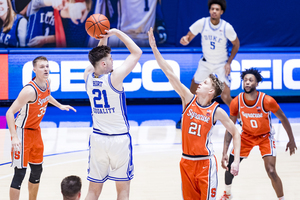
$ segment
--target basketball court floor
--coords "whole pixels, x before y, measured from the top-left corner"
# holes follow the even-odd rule
[[[128,117],[130,121],[134,155],[135,176],[131,183],[130,200],[182,200],[179,166],[181,155],[181,131],[175,128],[176,121],[180,118],[181,105],[130,105],[128,109]],[[45,200],[62,199],[60,188],[60,183],[63,178],[69,175],[79,175],[82,180],[82,200],[86,196],[89,184],[86,178],[87,173],[88,143],[89,135],[92,130],[91,111],[89,106],[76,106],[77,113],[62,111],[54,107],[48,107],[46,114],[41,124],[44,143],[44,169],[41,180],[38,199]],[[232,189],[233,195],[233,200],[266,200],[277,199],[265,170],[258,148],[254,148],[248,158],[242,161],[239,174],[234,180]],[[284,150],[288,139],[287,134],[278,119],[273,114],[273,124],[276,130],[277,150],[277,171],[282,180],[286,199],[291,200],[300,199],[300,149],[292,157]],[[9,200],[9,187],[13,174],[13,170],[10,166],[10,135],[6,126],[5,113],[8,108],[0,106],[0,200]],[[222,195],[224,187],[224,170],[220,165],[225,129],[218,122],[214,129],[213,140],[215,152],[218,162],[218,173],[219,177],[217,198]],[[298,148],[300,148],[300,108],[299,104],[293,103],[286,104],[282,103],[281,107],[290,121]],[[104,185],[102,194],[99,199],[111,200],[116,199],[116,194],[114,182],[108,180]],[[28,183],[28,171],[22,185],[20,199],[23,200],[28,199],[27,181]],[[220,106],[228,112],[228,107],[222,105]]]

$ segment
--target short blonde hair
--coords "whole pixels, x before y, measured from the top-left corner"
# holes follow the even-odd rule
[[[221,82],[214,74],[210,74],[209,77],[211,79],[213,88],[214,88],[215,92],[215,94],[213,98],[215,98],[219,96],[219,94],[220,96],[225,87],[224,83]]]

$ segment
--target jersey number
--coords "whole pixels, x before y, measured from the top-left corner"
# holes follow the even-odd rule
[[[255,120],[250,120],[251,127],[254,128],[258,128],[257,121]]]
[[[145,0],[145,6],[144,11],[149,11],[149,9],[148,0]]]
[[[201,125],[196,124],[198,123],[192,122],[190,123],[189,132],[188,133],[193,135],[202,136],[200,135]]]
[[[210,49],[214,50],[215,48],[215,42],[211,42],[210,41],[211,45]]]
[[[95,94],[97,95],[93,97],[94,105],[96,108],[103,108],[103,104],[101,103],[96,102],[99,101],[103,98],[102,97],[103,95],[104,103],[104,108],[110,108],[110,106],[108,102],[106,90],[102,90],[102,92],[98,89],[93,89],[92,93]]]

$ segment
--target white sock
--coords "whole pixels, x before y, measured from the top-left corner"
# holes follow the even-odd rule
[[[231,185],[226,185],[225,183],[225,190],[226,194],[230,195],[231,193]]]
[[[280,200],[284,200],[284,196],[283,196],[278,199]]]

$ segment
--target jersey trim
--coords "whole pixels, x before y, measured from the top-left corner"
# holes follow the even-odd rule
[[[213,28],[211,25],[211,23],[208,23],[210,28],[212,29],[210,30],[216,31],[221,28],[223,21],[221,18],[219,24],[217,28]],[[210,17],[209,16],[208,21],[210,21]]]
[[[129,133],[129,132],[117,134],[114,134],[102,133],[101,130],[97,129],[93,127],[93,133],[101,135],[109,136],[113,136],[128,135]]]
[[[190,155],[182,153],[182,158],[189,160],[195,160],[193,161],[198,160],[204,160],[209,159],[214,155],[205,156],[207,155]]]
[[[108,76],[108,82],[112,90],[116,92],[116,93],[120,93],[124,92],[124,87],[122,91],[117,90],[112,84],[111,81],[111,73],[109,73]]]

